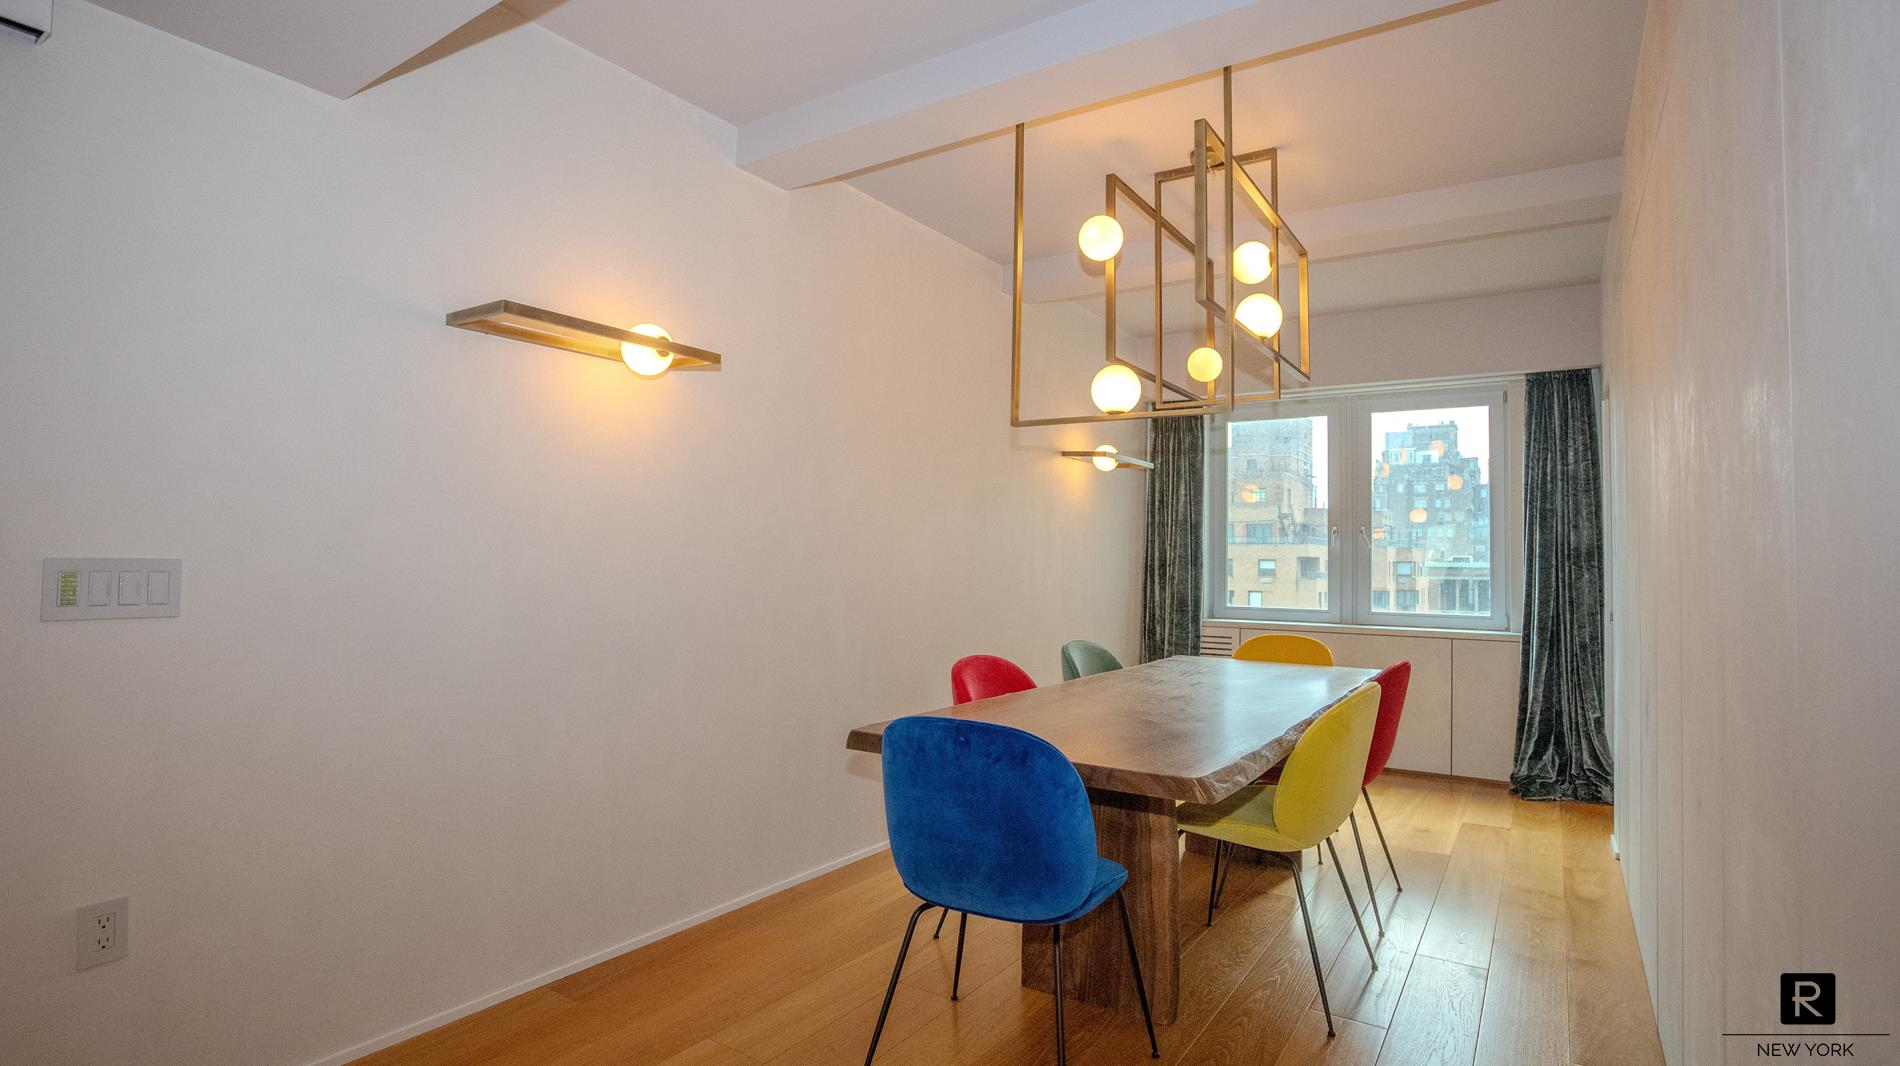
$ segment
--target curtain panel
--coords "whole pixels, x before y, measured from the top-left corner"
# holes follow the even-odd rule
[[[1512,790],[1527,799],[1567,799],[1600,803],[1612,801],[1612,766],[1605,726],[1604,671],[1604,558],[1598,418],[1592,370],[1529,374],[1526,381],[1525,516],[1525,586],[1519,705]]]
[[[1198,654],[1203,601],[1205,417],[1181,416],[1150,420],[1150,458],[1155,468],[1148,474],[1141,626],[1141,658],[1143,662],[1184,654]]]

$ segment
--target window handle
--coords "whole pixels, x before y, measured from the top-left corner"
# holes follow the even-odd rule
[[[1329,546],[1337,543],[1338,535],[1338,527],[1334,525],[1329,527]]]
[[[1367,527],[1362,524],[1359,528],[1359,532],[1362,542],[1369,548],[1371,544]]]

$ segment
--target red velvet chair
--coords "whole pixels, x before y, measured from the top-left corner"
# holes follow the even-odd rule
[[[1381,686],[1381,701],[1362,788],[1362,792],[1398,891],[1403,890],[1379,821],[1366,787],[1385,770],[1395,742],[1412,669],[1409,661],[1401,661],[1386,668],[1371,680]],[[1359,838],[1355,819],[1351,819],[1356,843]],[[1362,869],[1365,865],[1363,850],[1361,846]]]
[[[963,657],[953,664],[950,673],[954,705],[959,705],[1036,688],[1036,684],[1030,676],[1013,662],[998,656],[980,654]],[[956,985],[960,979],[960,969],[965,932],[967,928],[967,913],[960,916],[956,972],[953,982],[952,1000],[957,1000]],[[933,941],[940,936],[949,911],[944,910],[932,936]]]
[[[958,705],[1036,688],[1036,684],[1025,671],[1009,660],[994,655],[970,655],[959,660],[951,667],[951,681],[954,703]]]

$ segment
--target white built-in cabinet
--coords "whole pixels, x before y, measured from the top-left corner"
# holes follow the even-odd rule
[[[1208,621],[1202,627],[1202,654],[1226,656],[1243,640],[1261,633],[1293,633],[1312,637],[1328,644],[1338,665],[1379,669],[1401,660],[1411,660],[1413,671],[1399,733],[1389,765],[1394,768],[1502,781],[1510,775],[1514,749],[1518,690],[1520,642],[1516,634],[1321,626],[1280,626],[1264,623]]]

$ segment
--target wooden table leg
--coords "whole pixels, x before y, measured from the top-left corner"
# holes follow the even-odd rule
[[[1129,881],[1123,889],[1155,1023],[1166,1024],[1176,1021],[1179,1003],[1180,928],[1178,919],[1179,863],[1174,806],[1170,800],[1090,790],[1100,853],[1129,869]],[[1138,1018],[1140,1009],[1117,907],[1112,899],[1087,916],[1063,927],[1064,981],[1068,998],[1106,1006]],[[1022,984],[1047,993],[1052,987],[1052,933],[1048,927],[1024,926],[1022,942]]]

